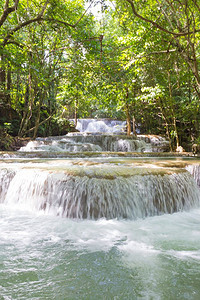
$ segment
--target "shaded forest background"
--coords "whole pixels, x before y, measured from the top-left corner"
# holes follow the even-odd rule
[[[127,120],[127,135],[131,130],[130,125],[132,121],[144,133],[158,134],[165,135],[170,141],[171,150],[175,150],[180,145],[190,152],[192,143],[200,143],[200,75],[199,71],[200,53],[200,3],[196,0],[181,0],[177,1],[167,0],[135,0],[98,1],[68,0],[31,1],[25,0],[0,0],[0,131],[2,147],[8,148],[12,142],[11,136],[35,138],[41,136],[65,134],[69,131],[71,125],[69,119],[86,118],[113,118]]]

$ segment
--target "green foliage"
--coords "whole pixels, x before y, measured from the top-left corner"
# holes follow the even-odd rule
[[[200,34],[198,30],[200,23],[198,6],[196,1],[161,1],[158,6],[158,1],[133,1],[136,11],[143,19],[134,14],[129,1],[116,0],[114,5],[104,1],[62,1],[50,0],[45,7],[45,1],[26,1],[22,0],[16,9],[10,13],[5,21],[0,27],[0,104],[4,109],[0,119],[2,127],[9,133],[13,135],[29,136],[55,134],[63,134],[71,129],[66,119],[77,117],[107,117],[123,119],[134,118],[144,133],[167,134],[175,148],[179,137],[180,144],[189,143],[200,136],[200,90],[199,73],[198,69],[200,56],[198,44]],[[98,17],[94,16],[88,7],[100,2]],[[2,16],[6,1],[0,0],[0,16]],[[174,35],[169,32],[178,34],[182,31],[193,34]],[[192,64],[196,58],[196,65]]]
[[[12,136],[8,134],[6,129],[4,127],[0,126],[0,150],[6,151],[7,150],[11,150],[13,147],[14,142],[14,138]]]
[[[51,128],[51,135],[63,135],[67,134],[67,133],[72,131],[73,129],[72,123],[68,120],[64,118],[58,117],[54,117],[53,119],[52,117],[50,124],[49,124]],[[42,128],[39,129],[42,130]]]

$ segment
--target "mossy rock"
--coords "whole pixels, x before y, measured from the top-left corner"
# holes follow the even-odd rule
[[[24,138],[14,137],[7,133],[7,131],[3,128],[0,127],[0,151],[15,151],[19,149],[21,147],[26,145],[30,140],[30,138]]]
[[[4,128],[0,128],[0,149],[4,151],[7,150],[12,150],[15,143],[15,141],[14,137],[13,137],[7,133],[5,129]]]

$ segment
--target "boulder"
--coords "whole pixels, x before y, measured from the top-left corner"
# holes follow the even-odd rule
[[[176,149],[176,152],[181,153],[185,152],[185,150],[182,146],[178,146]]]
[[[193,144],[192,146],[192,150],[193,154],[200,154],[200,144]]]

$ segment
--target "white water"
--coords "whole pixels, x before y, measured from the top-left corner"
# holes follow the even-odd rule
[[[126,121],[113,120],[105,119],[78,119],[76,129],[81,132],[87,132],[94,133],[98,132],[101,133],[105,133],[110,134],[108,133],[117,134],[125,134],[126,132]]]
[[[10,158],[6,153],[0,164],[0,299],[7,300],[78,299],[177,299],[200,299],[200,239],[199,168],[200,162],[196,160],[169,160],[121,158],[71,159],[40,159]],[[18,156],[23,156],[24,152],[19,152]]]
[[[200,187],[200,164],[195,164],[191,165],[189,164],[186,168],[192,175],[196,182],[199,187]]]
[[[20,148],[20,152],[36,152],[40,151],[47,152],[67,152],[71,153],[82,152],[130,152],[160,152],[169,151],[169,143],[164,137],[153,135],[138,135],[137,137],[131,136],[126,136],[125,133],[126,122],[115,120],[110,120],[104,119],[100,120],[94,119],[79,119],[77,125],[77,129],[81,132],[70,133],[63,136],[57,136],[42,138],[38,138],[34,141],[30,141],[26,146]]]
[[[186,166],[190,173],[186,169],[159,167],[156,163],[146,165],[129,159],[125,159],[121,163],[119,159],[83,160],[78,159],[74,160],[63,160],[39,160],[19,161],[11,163],[8,168],[4,162],[0,169],[0,202],[30,210],[43,211],[48,214],[65,217],[75,218],[98,219],[103,217],[108,219],[119,218],[135,219],[167,213],[171,213],[190,209],[199,206],[200,202],[200,192],[197,178],[192,176],[197,165]]]
[[[20,148],[20,152],[38,152],[36,151],[61,152],[100,152],[106,151],[113,152],[162,152],[168,149],[169,144],[164,138],[157,136],[146,136],[142,135],[135,138],[134,136],[130,137],[127,136],[109,135],[78,133],[70,133],[65,136],[52,137],[44,138],[38,138],[34,141],[30,141],[26,146]]]
[[[133,138],[119,136],[101,135],[91,135],[79,134],[70,134],[66,136],[58,137],[39,138],[35,141],[31,141],[25,146],[20,148],[20,151],[29,152],[33,151],[37,151],[64,152],[62,151],[69,152],[101,152],[105,151],[118,152],[144,152],[145,150],[152,151],[152,146],[147,144],[144,140],[137,140]]]
[[[84,220],[78,221],[56,217],[38,215],[14,208],[0,205],[0,264],[1,268],[0,279],[0,291],[1,299],[83,299],[200,299],[200,209],[168,215],[170,214],[133,221],[101,219],[97,221]]]

